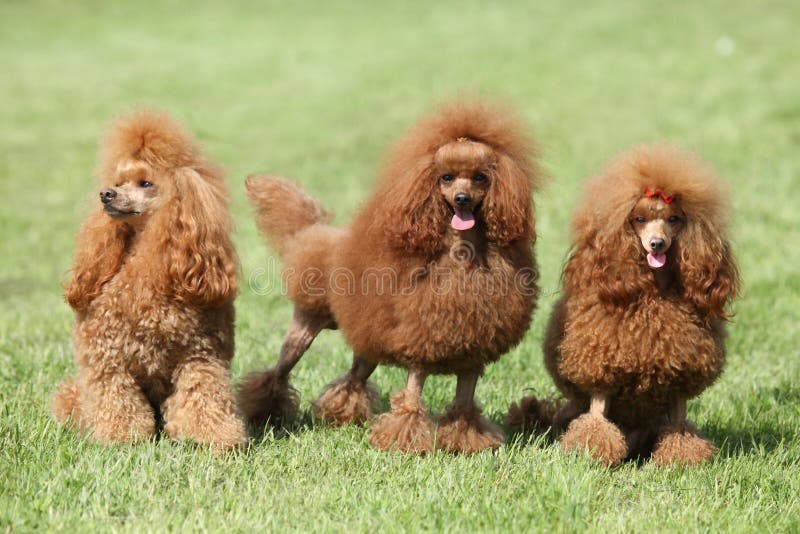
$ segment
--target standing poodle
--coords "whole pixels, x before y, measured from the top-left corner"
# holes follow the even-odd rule
[[[240,406],[253,423],[286,416],[296,409],[297,400],[288,382],[289,373],[322,328],[340,328],[355,354],[351,370],[328,386],[314,405],[316,416],[340,424],[370,420],[377,393],[366,381],[379,363],[408,368],[408,385],[391,399],[391,410],[372,423],[370,442],[380,449],[425,452],[435,448],[466,453],[497,447],[505,440],[501,429],[483,417],[474,399],[476,384],[486,365],[496,360],[519,342],[528,328],[538,292],[532,246],[535,238],[532,196],[540,173],[528,157],[530,146],[519,123],[502,109],[475,102],[451,104],[415,126],[395,147],[383,171],[376,192],[346,230],[325,226],[326,215],[321,206],[292,183],[279,178],[250,177],[245,187],[256,209],[258,226],[285,260],[288,295],[295,305],[294,316],[275,368],[248,376],[240,391]],[[420,399],[426,377],[431,374],[457,374],[456,398],[436,426]]]
[[[564,271],[564,295],[554,306],[544,343],[545,363],[555,382],[568,400],[550,422],[559,428],[569,425],[560,442],[565,449],[588,449],[606,465],[616,465],[628,456],[651,454],[657,464],[695,464],[710,459],[716,448],[700,436],[687,417],[686,401],[698,395],[718,378],[724,365],[725,306],[737,293],[738,271],[726,236],[727,192],[708,166],[689,154],[664,146],[641,146],[619,155],[601,175],[590,181],[587,194],[574,219],[575,246]],[[535,421],[548,409],[533,398],[526,398],[508,414],[510,422]]]
[[[51,400],[55,418],[61,422],[70,420],[101,443],[126,442],[153,437],[158,421],[162,417],[164,430],[173,439],[185,438],[211,445],[218,451],[236,447],[245,441],[244,424],[237,413],[230,388],[229,368],[234,348],[234,299],[237,281],[237,259],[229,235],[231,224],[222,172],[203,157],[189,133],[168,116],[142,111],[117,122],[110,131],[101,150],[98,172],[102,185],[98,205],[84,223],[77,238],[76,256],[65,298],[75,312],[74,347],[78,376],[61,384]]]

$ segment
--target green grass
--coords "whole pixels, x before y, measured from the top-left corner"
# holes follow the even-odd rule
[[[123,4],[5,0],[0,6],[0,430],[0,530],[223,531],[574,531],[798,531],[800,527],[800,335],[800,108],[797,45],[800,10],[796,2],[549,2],[534,8],[526,2],[302,3],[282,2],[134,2]],[[730,330],[728,370],[716,385],[690,404],[691,417],[722,448],[712,464],[688,470],[629,466],[610,471],[523,434],[497,452],[457,458],[438,453],[422,458],[379,453],[368,446],[366,428],[329,429],[310,420],[307,406],[327,381],[348,367],[350,354],[339,333],[324,333],[295,372],[305,414],[290,428],[269,434],[244,453],[217,459],[206,450],[164,441],[136,447],[101,448],[55,425],[48,413],[48,397],[57,380],[73,371],[70,334],[72,314],[61,298],[60,282],[70,263],[74,234],[94,195],[93,167],[96,141],[106,121],[137,103],[163,107],[188,121],[214,159],[227,166],[237,228],[235,236],[246,278],[271,257],[259,241],[241,187],[245,175],[259,170],[295,176],[346,221],[367,195],[384,147],[421,113],[459,91],[506,97],[534,124],[550,181],[537,200],[540,259],[544,296],[525,341],[488,371],[477,392],[489,415],[500,422],[509,403],[528,389],[544,395],[555,392],[541,362],[540,340],[568,245],[568,220],[584,179],[613,154],[634,142],[667,139],[700,151],[731,184],[734,207],[733,237],[746,288]],[[238,300],[236,376],[274,361],[291,311],[278,294],[258,296],[245,284]],[[453,378],[432,378],[424,398],[434,411],[441,410],[454,390]],[[384,397],[403,382],[399,369],[381,368],[375,377]],[[726,56],[726,38],[736,46]]]

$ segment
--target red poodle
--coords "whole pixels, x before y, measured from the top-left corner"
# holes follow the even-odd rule
[[[219,452],[245,443],[245,429],[234,405],[229,370],[234,348],[234,306],[238,269],[236,255],[229,236],[231,224],[227,206],[227,195],[221,170],[205,159],[189,133],[169,116],[143,111],[120,120],[113,126],[101,150],[98,172],[102,186],[97,205],[83,225],[77,239],[76,256],[65,298],[75,312],[74,347],[78,376],[61,384],[51,400],[55,416],[61,422],[71,421],[101,443],[128,442],[155,436],[158,420],[163,419],[165,433],[175,440],[184,438],[211,445]]]
[[[686,401],[698,395],[720,376],[725,358],[726,305],[736,296],[739,276],[726,233],[727,197],[725,188],[706,164],[689,154],[664,146],[641,146],[619,155],[602,174],[590,181],[586,195],[574,218],[575,246],[564,271],[564,295],[554,306],[544,343],[545,363],[558,388],[568,399],[551,421],[542,421],[550,408],[529,397],[510,410],[509,423],[551,423],[560,428],[569,425],[560,442],[565,449],[587,449],[608,465],[616,465],[626,457],[651,455],[656,464],[695,464],[709,459],[716,450],[687,419]]]
[[[285,417],[296,409],[297,400],[288,383],[289,373],[322,328],[340,328],[355,354],[351,370],[330,384],[314,404],[316,416],[341,424],[370,420],[377,394],[366,381],[379,363],[408,368],[408,385],[391,399],[391,411],[372,422],[370,442],[380,449],[425,452],[436,448],[467,453],[499,446],[505,439],[499,427],[483,417],[473,397],[477,382],[485,367],[517,344],[528,329],[538,292],[532,247],[535,236],[531,195],[540,174],[528,157],[531,148],[520,123],[503,110],[481,103],[456,103],[421,121],[395,146],[379,181],[377,191],[346,230],[327,226],[324,209],[292,183],[280,178],[250,177],[246,183],[247,192],[256,209],[258,226],[285,260],[289,296],[296,310],[276,367],[250,376],[240,390],[240,406],[252,422]],[[456,399],[436,425],[421,402],[422,385],[429,374],[457,374]]]

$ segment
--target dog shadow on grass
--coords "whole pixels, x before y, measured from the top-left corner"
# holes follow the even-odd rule
[[[749,417],[730,417],[723,421],[712,421],[695,420],[701,435],[707,438],[718,447],[717,457],[722,459],[761,456],[779,453],[783,450],[787,450],[798,440],[797,417],[800,404],[800,386],[785,381],[777,386],[760,389],[753,397],[758,399],[759,407],[753,406],[748,407]],[[509,443],[519,447],[537,446],[541,447],[558,446],[560,434],[552,429],[535,428],[506,428]],[[647,447],[643,447],[643,455],[627,459],[625,463],[631,462],[642,467],[648,463],[649,457],[647,450],[655,446],[655,440]]]

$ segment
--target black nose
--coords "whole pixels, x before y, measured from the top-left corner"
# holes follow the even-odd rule
[[[461,207],[468,206],[471,202],[471,198],[469,194],[461,192],[455,195],[454,199],[457,205]]]
[[[651,250],[655,252],[660,251],[665,248],[665,240],[661,239],[652,239],[650,242],[650,246]]]
[[[117,195],[116,191],[112,189],[107,188],[100,191],[100,199],[103,204],[107,204],[113,200]]]

